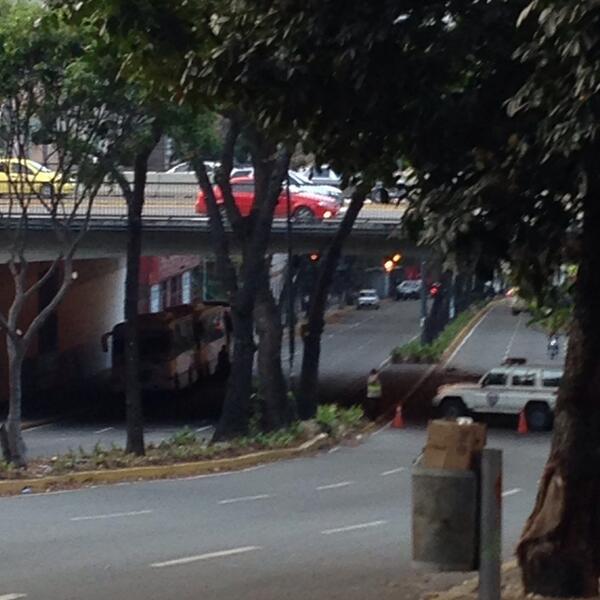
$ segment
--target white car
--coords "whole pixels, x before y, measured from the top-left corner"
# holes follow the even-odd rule
[[[357,309],[366,308],[371,308],[380,309],[380,300],[378,295],[375,289],[365,289],[360,291],[359,291],[357,299]]]
[[[440,386],[433,401],[433,406],[437,408],[443,417],[454,418],[474,413],[511,414],[517,415],[524,410],[529,427],[533,430],[545,430],[551,426],[558,390],[563,373],[562,369],[521,365],[494,368],[481,378],[478,383],[465,383]]]
[[[422,287],[422,282],[419,278],[418,280],[406,280],[401,282],[396,288],[396,299],[399,300],[412,299],[416,299],[420,298],[421,291]]]

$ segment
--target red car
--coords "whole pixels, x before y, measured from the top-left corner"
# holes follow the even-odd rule
[[[295,222],[308,222],[326,220],[336,217],[340,211],[341,206],[336,199],[319,195],[302,190],[295,190],[291,186],[291,213]],[[250,213],[254,200],[254,182],[253,177],[245,176],[232,178],[231,182],[233,194],[242,216],[246,216]],[[275,218],[285,218],[287,214],[287,199],[285,189],[282,189],[275,211]],[[203,215],[207,215],[207,210],[204,193],[200,189],[196,203],[196,212]],[[223,204],[223,198],[219,187],[215,185],[214,190],[217,202],[221,207]]]

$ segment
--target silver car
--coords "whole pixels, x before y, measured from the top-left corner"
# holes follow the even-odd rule
[[[380,299],[375,289],[365,289],[360,291],[359,291],[357,299],[357,309],[359,310],[363,308],[369,308],[380,309]]]

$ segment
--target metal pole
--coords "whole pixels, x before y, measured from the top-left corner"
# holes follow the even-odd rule
[[[427,263],[424,259],[421,262],[421,284],[420,299],[421,303],[420,326],[424,327],[427,316],[427,295],[428,291],[426,277],[427,279]]]
[[[292,382],[294,362],[295,346],[295,309],[294,300],[293,261],[292,232],[291,207],[290,179],[288,171],[286,179],[286,203],[287,207],[286,218],[287,230],[286,228],[287,238],[287,277],[288,299],[288,324],[289,362],[288,385],[291,392],[292,389]]]
[[[500,600],[501,568],[502,518],[502,451],[497,449],[483,449],[481,461],[481,490],[479,582],[479,600]]]

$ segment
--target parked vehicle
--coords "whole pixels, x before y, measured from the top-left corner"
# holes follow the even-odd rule
[[[0,194],[4,195],[14,193],[21,195],[39,196],[44,199],[50,199],[58,194],[62,196],[73,193],[75,189],[75,181],[65,180],[61,174],[48,168],[38,162],[24,158],[0,158]]]
[[[441,386],[433,400],[433,406],[438,408],[442,416],[452,418],[469,415],[469,413],[518,414],[524,410],[529,427],[533,430],[545,430],[551,426],[558,390],[564,370],[551,367],[537,367],[520,364],[513,364],[493,369],[483,376],[478,383],[466,383]]]
[[[363,308],[369,308],[380,309],[380,300],[378,295],[375,289],[364,289],[359,291],[357,298],[357,309],[359,310]]]
[[[139,315],[139,324],[141,372],[141,383],[144,390],[161,390],[168,391],[184,389],[200,379],[214,375],[217,370],[220,352],[229,354],[231,334],[231,322],[228,306],[219,303],[212,305],[199,304],[173,306],[162,312]],[[118,390],[124,390],[125,360],[125,323],[120,323],[102,337],[102,347],[106,353],[109,348],[108,340],[112,338],[112,379],[113,387]]]
[[[419,280],[406,280],[401,282],[396,288],[396,299],[399,300],[416,299],[420,298],[422,286],[422,280],[418,279]]]
[[[297,171],[289,170],[288,175],[290,180],[291,192],[304,192],[316,194],[333,198],[341,204],[343,201],[343,193],[339,188],[331,185],[320,185],[314,183],[304,175]],[[253,167],[237,167],[232,170],[231,175],[232,178],[245,177],[253,177],[254,173]]]
[[[188,162],[182,162],[173,166],[166,171],[166,173],[173,174],[189,174],[196,175],[190,163]],[[218,162],[208,161],[204,161],[205,166],[208,174],[211,175],[219,164]]]
[[[301,173],[309,179],[313,184],[324,185],[329,185],[337,187],[341,186],[342,181],[339,175],[331,169],[329,165],[324,164],[319,166],[314,165],[304,169]]]
[[[291,194],[291,214],[294,222],[306,223],[331,219],[337,216],[343,208],[335,199],[310,192],[290,190]],[[231,178],[231,183],[233,194],[237,205],[242,215],[247,216],[250,212],[254,203],[255,191],[253,176]],[[275,210],[275,218],[284,218],[287,214],[287,200],[286,191],[282,189]],[[196,212],[203,215],[207,214],[206,203],[204,193],[200,190],[197,197]],[[223,199],[220,188],[215,185],[214,192],[218,204],[224,211]]]

